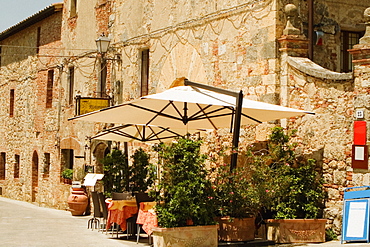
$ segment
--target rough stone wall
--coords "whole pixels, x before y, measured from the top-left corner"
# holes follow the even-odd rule
[[[343,197],[343,189],[349,186],[357,185],[364,183],[358,178],[352,178],[351,157],[353,117],[354,84],[353,80],[345,81],[340,81],[326,80],[315,78],[301,72],[293,68],[289,68],[289,106],[294,108],[305,109],[315,112],[315,116],[306,116],[302,118],[290,119],[288,124],[289,128],[298,130],[295,140],[299,144],[298,149],[305,156],[314,158],[319,166],[323,176],[325,185],[328,195],[324,217],[329,219],[329,224],[340,233],[341,225],[341,217]]]
[[[29,27],[2,41],[2,67],[0,71],[1,91],[1,106],[2,104],[0,118],[2,139],[0,143],[0,152],[6,152],[6,179],[0,182],[4,196],[19,200],[32,201],[39,205],[64,209],[66,208],[66,199],[70,189],[60,182],[60,163],[59,150],[56,146],[56,137],[58,129],[58,105],[60,89],[60,73],[56,56],[60,55],[61,39],[61,22],[62,14],[59,12]],[[47,73],[50,69],[54,70],[54,77],[52,107],[46,108]],[[14,117],[9,117],[9,93],[12,88],[15,93]],[[50,171],[48,176],[44,175],[44,153],[50,153],[51,159]],[[15,155],[20,155],[20,178],[14,178],[14,171]],[[32,167],[36,167],[37,180],[32,186]],[[39,52],[36,56],[37,32],[40,27]],[[32,156],[36,154],[38,166],[33,166]]]
[[[275,28],[276,10],[274,1],[249,1],[242,3],[235,1],[226,1],[222,2],[210,1],[200,3],[196,6],[190,1],[178,1],[171,3],[164,1],[148,2],[136,5],[128,1],[116,1],[115,5],[116,13],[114,26],[111,31],[115,33],[115,41],[122,51],[122,65],[124,88],[124,99],[128,100],[139,96],[140,69],[140,61],[139,50],[146,47],[150,49],[150,77],[149,81],[150,93],[166,90],[176,78],[185,77],[191,80],[234,90],[243,89],[248,98],[259,99],[266,95],[274,95],[276,91],[276,74],[278,70],[276,56],[277,47],[275,42],[276,32]]]

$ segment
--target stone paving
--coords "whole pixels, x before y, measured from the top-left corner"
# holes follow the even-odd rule
[[[119,240],[111,235],[103,233],[96,230],[87,229],[87,222],[92,216],[73,216],[67,211],[45,208],[26,202],[13,200],[6,198],[0,196],[0,247],[60,247],[76,246],[87,247],[93,246],[108,247],[138,247],[149,246],[147,236],[143,234],[138,245],[134,239],[127,240],[125,235],[119,235]],[[326,243],[314,244],[293,244],[271,245],[277,247],[306,246],[315,247],[313,246],[333,247],[340,246],[345,247],[370,246],[370,244],[364,243],[349,243],[341,244],[340,241],[331,241]],[[261,242],[251,242],[241,246],[267,246]]]
[[[117,239],[110,234],[106,234],[95,230],[87,229],[87,222],[92,216],[72,216],[70,212],[61,210],[39,207],[30,203],[8,199],[0,196],[0,246],[9,247],[66,247],[71,246],[88,247],[92,246],[109,247],[137,247],[148,246],[148,240],[144,234],[139,244],[136,244],[135,239],[126,240],[124,235],[120,235],[121,239]]]

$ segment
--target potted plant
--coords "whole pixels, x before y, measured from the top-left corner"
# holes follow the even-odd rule
[[[150,165],[149,159],[150,161],[150,155],[148,155],[142,148],[138,148],[131,157],[133,160],[130,170],[130,188],[132,192],[145,192],[152,185],[154,181],[155,171],[155,166],[151,164]]]
[[[68,168],[66,170],[65,168],[62,172],[61,177],[63,178],[63,182],[66,184],[72,184],[73,174],[73,170]]]
[[[213,188],[215,193],[214,200],[214,204],[217,208],[217,215],[220,216],[216,218],[219,224],[219,241],[247,241],[254,240],[255,236],[255,217],[258,213],[261,206],[258,185],[253,184],[251,177],[251,171],[245,167],[241,167],[230,171],[230,166],[226,164],[220,166],[216,169],[215,176],[213,180]]]
[[[175,241],[177,246],[187,246],[190,244],[193,246],[217,246],[218,242],[217,237],[217,227],[214,220],[214,208],[212,202],[213,192],[210,181],[207,177],[208,174],[205,168],[204,163],[206,156],[200,153],[200,146],[202,142],[184,138],[182,138],[170,144],[160,144],[155,149],[159,155],[159,159],[162,163],[162,173],[155,191],[151,193],[157,203],[156,210],[159,228],[155,228],[153,232],[154,246],[173,246]]]
[[[253,173],[253,180],[260,185],[264,209],[263,214],[271,219],[267,220],[268,234],[268,239],[280,243],[303,242],[325,242],[325,219],[319,219],[322,215],[323,205],[325,197],[325,192],[323,188],[323,182],[321,177],[316,170],[316,162],[312,159],[305,159],[296,155],[295,151],[296,143],[290,144],[290,138],[296,132],[294,131],[288,134],[284,133],[283,127],[274,127],[269,137],[266,149],[258,152],[249,151],[249,156],[252,160],[254,169]]]
[[[129,183],[130,171],[125,153],[120,150],[112,150],[112,152],[103,158],[101,162],[103,165],[104,172],[104,176],[102,180],[104,185],[104,192],[107,197],[110,197],[112,192],[116,192],[129,191]]]

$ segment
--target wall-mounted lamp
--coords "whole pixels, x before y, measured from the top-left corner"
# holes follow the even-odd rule
[[[102,54],[106,53],[109,47],[110,42],[111,40],[103,34],[99,37],[99,38],[95,40],[97,47],[98,52]]]

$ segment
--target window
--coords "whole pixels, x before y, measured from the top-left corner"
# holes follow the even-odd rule
[[[14,178],[19,178],[20,170],[20,155],[15,154],[17,155],[15,155],[14,171]]]
[[[5,152],[1,152],[0,155],[0,180],[5,180],[6,164],[6,154]]]
[[[48,73],[47,83],[46,98],[46,108],[51,108],[52,106],[53,88],[54,72],[53,70],[49,70]]]
[[[148,83],[149,77],[149,49],[144,49],[146,50],[142,50],[141,55],[141,95],[139,96],[143,96],[148,95],[149,87]]]
[[[69,92],[68,101],[69,105],[73,104],[74,92],[74,81],[75,73],[75,69],[72,65],[71,67],[69,67],[68,79],[69,85]]]
[[[98,96],[104,98],[107,96],[106,93],[106,88],[107,70],[107,64],[105,59],[103,59],[100,64],[100,82],[98,86]]]
[[[72,149],[63,149],[61,150],[62,158],[61,162],[62,164],[62,170],[67,169],[73,169],[74,157],[74,150]]]
[[[75,17],[77,14],[77,0],[70,0],[70,17]]]
[[[15,93],[14,89],[11,89],[10,91],[10,95],[9,110],[9,116],[12,117],[14,116],[14,105],[15,97]]]
[[[45,177],[49,177],[50,165],[50,153],[44,153],[43,171],[43,175],[44,179]]]
[[[356,32],[342,31],[341,34],[341,72],[349,72],[353,70],[352,57],[352,56],[348,51],[348,49],[352,49],[354,45],[359,44],[359,40],[363,33],[361,32]]]
[[[39,54],[39,48],[41,44],[41,27],[38,27],[37,30],[36,46],[37,47],[36,49],[36,53]]]

